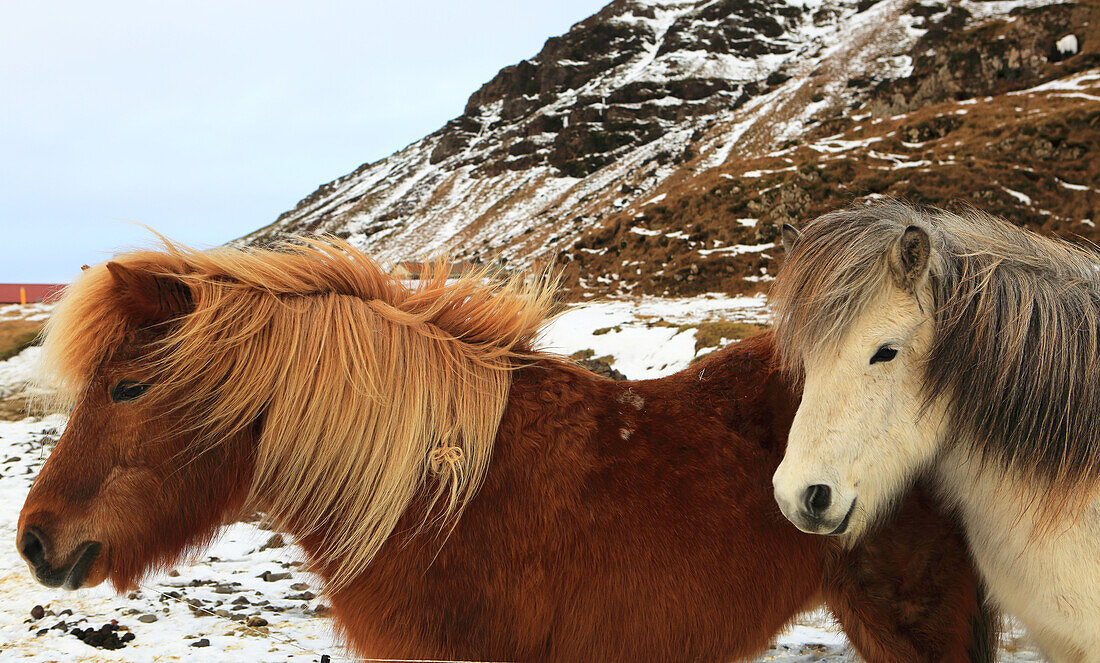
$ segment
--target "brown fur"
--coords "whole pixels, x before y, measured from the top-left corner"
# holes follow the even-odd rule
[[[415,495],[432,476],[447,517],[458,515],[480,483],[491,455],[496,426],[505,405],[513,362],[522,357],[549,311],[553,281],[482,283],[488,273],[473,273],[448,285],[448,266],[429,267],[416,288],[405,287],[347,244],[335,241],[282,246],[278,251],[218,250],[198,253],[166,242],[165,252],[137,252],[85,271],[64,298],[48,325],[43,351],[48,378],[67,397],[80,393],[95,368],[139,325],[163,332],[142,348],[141,381],[153,385],[142,402],[190,426],[194,447],[216,447],[262,416],[263,422],[249,502],[263,501],[274,519],[294,518],[303,532],[318,529],[322,515],[340,514],[338,531],[329,531],[324,557],[342,564],[336,582],[349,578],[367,565]]]
[[[726,661],[756,653],[799,612],[826,598],[859,651],[871,661],[992,661],[989,624],[960,534],[951,521],[919,495],[904,504],[901,516],[849,552],[796,530],[778,513],[770,485],[797,402],[782,374],[772,369],[773,346],[768,334],[723,350],[681,373],[661,380],[617,384],[524,348],[526,321],[544,313],[547,289],[460,283],[455,291],[437,282],[434,295],[454,305],[443,307],[425,299],[411,312],[385,301],[390,321],[456,349],[444,354],[425,344],[385,360],[413,364],[462,358],[506,378],[506,398],[498,407],[494,393],[470,381],[464,402],[487,411],[474,435],[491,431],[491,462],[454,507],[451,472],[439,472],[439,448],[469,449],[465,432],[447,447],[425,442],[404,466],[415,478],[414,489],[368,563],[348,565],[372,541],[349,538],[346,503],[328,501],[333,493],[360,495],[379,468],[351,469],[302,486],[301,475],[328,471],[286,421],[277,433],[290,441],[270,446],[269,400],[251,414],[220,402],[257,385],[211,379],[227,346],[197,326],[226,329],[205,307],[238,290],[260,290],[276,300],[251,318],[256,327],[280,318],[279,307],[303,317],[297,328],[338,319],[323,304],[362,273],[345,274],[333,287],[306,295],[236,280],[228,268],[200,277],[182,268],[175,283],[169,268],[194,255],[173,251],[123,261],[108,274],[114,298],[98,301],[117,315],[73,301],[51,325],[51,333],[100,350],[71,358],[85,373],[67,373],[76,406],[65,434],[34,484],[20,517],[19,538],[32,528],[42,534],[50,564],[63,567],[83,541],[99,541],[104,551],[90,568],[87,585],[109,578],[121,590],[207,540],[245,505],[276,511],[326,582],[337,624],[359,656],[530,661]],[[434,419],[417,410],[437,403],[425,389],[380,393],[398,410],[454,431],[451,415]],[[211,256],[243,261],[304,255],[352,271],[370,263],[356,253],[346,262],[308,253],[238,255],[215,252]],[[175,338],[214,363],[193,365],[194,375],[167,370]],[[111,403],[107,391],[123,378],[155,383],[146,395],[131,402]],[[275,385],[305,399],[320,398],[327,416],[360,422],[353,411],[340,411],[307,387]],[[111,344],[89,341],[65,324],[80,324],[79,309],[95,330],[113,332]],[[262,364],[295,348],[258,343],[248,356]],[[264,278],[307,278],[306,265],[292,273],[251,263]],[[361,445],[405,448],[389,439],[371,440],[369,425],[357,432]],[[203,425],[212,412],[239,412],[225,427]],[[350,452],[351,431],[335,440],[341,453]],[[474,315],[454,308],[484,302],[483,314]],[[235,323],[246,325],[231,297]],[[309,445],[330,443],[309,433]],[[365,353],[378,346],[359,338]],[[264,488],[255,488],[266,463]],[[70,297],[91,291],[78,285]],[[215,441],[209,430],[228,431]]]

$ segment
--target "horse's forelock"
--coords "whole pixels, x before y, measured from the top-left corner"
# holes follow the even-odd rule
[[[64,294],[47,321],[42,333],[42,355],[38,366],[36,378],[45,388],[43,397],[58,401],[50,405],[65,410],[70,409],[85,386],[108,355],[124,341],[132,326],[123,309],[118,305],[114,278],[103,264],[83,271],[76,281],[65,288]]]
[[[898,203],[890,202],[855,207],[827,214],[812,221],[801,229],[771,289],[770,298],[776,319],[776,339],[778,355],[784,368],[800,374],[802,353],[830,346],[841,339],[869,303],[875,299],[892,278],[887,257],[907,228],[919,222],[915,209]]]

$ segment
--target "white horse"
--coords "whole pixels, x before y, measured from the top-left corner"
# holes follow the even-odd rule
[[[974,210],[961,215],[887,202],[831,213],[809,223],[800,233],[788,225],[782,233],[788,256],[772,290],[780,357],[805,380],[803,397],[791,430],[785,458],[774,476],[775,497],[786,517],[805,532],[858,537],[883,517],[916,476],[930,469],[938,479],[943,498],[957,509],[975,559],[994,601],[1022,621],[1051,661],[1100,661],[1100,275],[1097,255],[1059,240],[1046,239]]]

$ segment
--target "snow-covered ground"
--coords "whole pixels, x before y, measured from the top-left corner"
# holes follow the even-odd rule
[[[21,353],[7,360],[0,363],[0,398],[6,398],[16,393],[25,392],[30,386],[34,370],[41,348],[32,346]]]
[[[54,304],[35,303],[26,305],[13,304],[0,305],[0,321],[11,320],[36,321],[45,321],[48,317],[53,308]]]
[[[264,523],[237,523],[227,528],[218,543],[192,563],[181,564],[176,575],[151,578],[140,591],[117,597],[106,585],[71,593],[37,585],[15,549],[15,530],[18,513],[31,483],[66,421],[62,415],[53,415],[44,419],[30,418],[20,422],[0,422],[0,582],[0,659],[7,661],[171,661],[202,657],[209,661],[316,661],[323,652],[335,656],[342,653],[331,633],[330,622],[313,614],[322,603],[315,579],[295,568],[299,558],[297,549],[286,545],[263,549],[274,534],[261,528]],[[73,629],[100,628],[114,620],[135,636],[124,648],[113,650],[94,648],[74,636]],[[31,611],[40,604],[45,614],[36,620]],[[206,649],[194,647],[204,638],[210,643]]]
[[[62,661],[168,661],[201,659],[207,663],[226,661],[318,661],[324,653],[334,661],[349,660],[333,635],[316,579],[298,568],[301,552],[291,544],[285,545],[261,522],[232,524],[212,547],[169,574],[149,578],[140,591],[119,597],[104,586],[72,593],[38,586],[15,550],[15,526],[26,492],[65,424],[63,415],[0,423],[0,606],[0,660],[37,662]],[[766,322],[769,316],[763,299],[712,295],[689,299],[613,300],[568,310],[545,329],[543,346],[566,355],[590,348],[597,356],[614,355],[613,366],[631,378],[653,377],[678,371],[696,355],[695,330],[683,326],[713,321]],[[824,611],[805,614],[758,661],[802,662],[856,660],[847,648],[845,638]],[[0,365],[0,395],[27,381],[38,349],[32,348]],[[134,634],[121,650],[96,649],[75,636],[74,629],[100,628],[113,623],[120,625],[116,635]],[[1021,642],[1018,629],[1013,629],[999,660],[1006,663],[1043,660]]]
[[[582,350],[592,350],[595,357],[614,356],[611,366],[630,379],[648,379],[670,374],[685,368],[696,355],[714,348],[696,349],[696,330],[689,325],[720,321],[756,323],[770,323],[770,314],[764,296],[734,297],[711,293],[692,298],[662,298],[650,297],[610,300],[572,307],[553,321],[544,329],[541,338],[543,349],[568,356]]]

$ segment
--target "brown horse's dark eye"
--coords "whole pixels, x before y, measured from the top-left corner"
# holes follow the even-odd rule
[[[133,400],[141,396],[148,389],[149,385],[133,381],[123,380],[116,384],[110,391],[110,397],[115,402],[121,402]]]
[[[892,360],[896,357],[898,350],[894,348],[884,345],[877,350],[870,360],[871,365],[882,362],[888,362]]]

